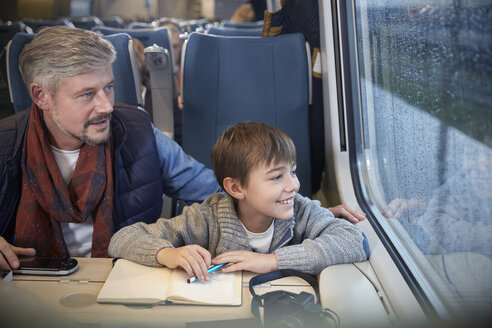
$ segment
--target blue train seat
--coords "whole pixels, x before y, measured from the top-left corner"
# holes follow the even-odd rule
[[[134,21],[135,22],[130,22],[127,27],[129,28],[127,29],[145,29],[152,28],[155,26],[151,23],[150,23]]]
[[[230,27],[212,26],[214,27],[210,27],[207,31],[207,35],[208,34],[227,36],[248,36],[261,37],[262,32],[262,28],[236,28]]]
[[[131,37],[126,34],[117,34],[104,37],[113,44],[117,53],[117,58],[112,66],[115,81],[114,85],[115,101],[137,106],[139,104],[138,97],[140,93],[136,88],[135,79],[133,74],[130,54],[133,48],[130,43]],[[7,75],[11,100],[14,105],[14,109],[16,113],[31,107],[32,100],[27,89],[24,84],[19,68],[19,56],[25,45],[33,40],[34,34],[22,33],[17,33],[12,39],[7,46]]]
[[[179,24],[181,29],[183,33],[187,32],[188,33],[203,31],[210,22],[208,19],[199,19],[197,20],[189,20],[181,21]]]
[[[31,28],[32,28],[33,32],[36,33],[42,28],[44,27],[55,26],[67,26],[74,27],[74,25],[68,18],[48,19],[25,18],[24,18],[22,20],[24,24],[25,24]]]
[[[103,26],[109,27],[124,28],[126,25],[122,18],[119,16],[114,16],[110,17],[102,18]]]
[[[118,33],[126,33],[132,37],[137,39],[141,41],[144,47],[149,47],[155,44],[164,48],[170,53],[172,62],[175,63],[172,53],[172,47],[171,47],[169,34],[167,28],[164,27],[139,29],[135,28],[131,29],[123,29],[99,26],[94,28],[91,30],[100,32],[104,35],[110,35]]]
[[[98,26],[104,26],[104,24],[101,19],[95,16],[84,16],[86,17],[82,17],[72,18],[71,20],[75,27],[82,29],[90,30],[95,27]]]
[[[32,100],[26,87],[19,69],[19,56],[24,46],[30,42],[34,36],[34,34],[21,32],[15,34],[11,41],[6,45],[6,56],[7,78],[11,102],[13,102],[15,114],[30,107],[32,103]]]
[[[177,108],[177,86],[176,79],[177,71],[170,40],[170,36],[167,28],[163,27],[150,29],[122,29],[103,27],[96,27],[92,30],[101,32],[104,35],[110,35],[123,32],[141,41],[144,47],[151,80],[151,91],[152,106],[145,106],[152,118],[154,125],[162,131],[173,137],[177,129],[179,137],[181,127],[174,126],[178,124],[181,125],[181,121],[179,115],[181,114]],[[148,47],[154,47],[154,45],[162,47],[164,51],[160,51]]]
[[[254,29],[263,28],[264,22],[263,20],[258,20],[260,21],[248,22],[240,22],[242,23],[237,22],[225,21],[221,24],[225,27],[234,28],[247,28]]]
[[[277,126],[290,135],[296,145],[297,153],[297,171],[301,186],[301,194],[311,196],[310,154],[309,139],[309,85],[310,77],[309,52],[302,34],[289,34],[266,38],[240,37],[228,37],[197,33],[192,33],[185,44],[183,51],[184,60],[182,69],[183,115],[183,149],[189,154],[211,168],[210,151],[221,133],[229,126],[242,121],[259,121]]]

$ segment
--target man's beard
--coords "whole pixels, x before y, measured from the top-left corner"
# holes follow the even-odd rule
[[[108,120],[108,128],[107,126],[108,131],[107,136],[100,140],[95,140],[84,134],[80,136],[73,133],[64,128],[61,124],[58,119],[57,112],[55,112],[53,116],[55,124],[65,133],[73,138],[74,138],[89,145],[94,146],[108,141],[111,135],[111,129],[110,125],[111,113],[98,116],[84,123],[84,127],[87,132],[87,128],[93,123],[106,119]]]

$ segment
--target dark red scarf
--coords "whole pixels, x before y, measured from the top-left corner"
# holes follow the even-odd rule
[[[69,255],[63,236],[60,222],[73,222],[78,223],[85,222],[91,214],[94,221],[94,226],[92,242],[92,257],[108,257],[107,249],[113,232],[113,185],[111,147],[111,141],[95,146],[84,144],[80,149],[79,156],[73,176],[68,186],[62,176],[50,145],[38,107],[34,103],[32,107],[22,154],[22,192],[16,219],[16,246],[36,248],[38,255],[65,256]]]

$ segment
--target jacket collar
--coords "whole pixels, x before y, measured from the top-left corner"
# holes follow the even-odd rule
[[[115,104],[111,119],[111,131],[113,139],[114,151],[115,153],[119,153],[121,148],[125,141],[127,137],[127,133],[126,129],[119,116],[118,107],[117,109]]]

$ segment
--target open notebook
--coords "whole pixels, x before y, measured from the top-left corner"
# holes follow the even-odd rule
[[[115,264],[97,298],[99,303],[149,304],[154,304],[165,301],[177,304],[197,304],[208,305],[237,306],[241,305],[242,285],[242,272],[227,273],[217,272],[212,274],[212,279],[208,282],[196,281],[192,283],[187,282],[188,276],[185,271],[178,269],[171,269],[163,267],[151,267],[142,265],[123,259],[118,259]]]

